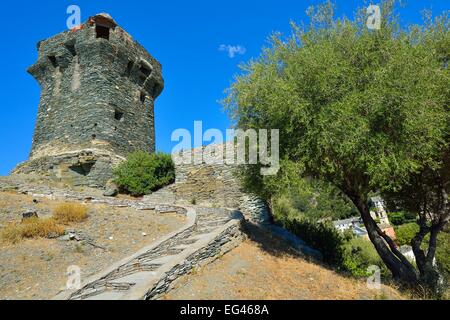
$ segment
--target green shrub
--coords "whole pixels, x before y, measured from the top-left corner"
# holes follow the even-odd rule
[[[303,240],[310,246],[320,251],[323,255],[325,262],[335,266],[341,266],[343,259],[344,249],[343,251],[344,237],[329,223],[316,222],[303,218],[297,218],[293,219],[286,219],[283,224],[285,228]]]
[[[118,185],[122,192],[128,193],[134,196],[139,196],[148,194],[160,188],[173,182],[175,178],[175,167],[170,155],[161,153],[151,154],[141,151],[137,151],[128,155],[127,160],[119,165],[114,171],[114,182]]]
[[[275,219],[281,222],[295,218],[299,218],[304,215],[298,210],[294,208],[291,198],[285,195],[281,195],[273,201],[273,211]]]
[[[369,266],[374,265],[380,267],[382,276],[386,276],[389,275],[389,272],[373,246],[371,242],[363,238],[357,238],[353,238],[344,245],[344,257],[342,265],[342,269],[343,269],[349,272],[355,277],[366,277],[370,275],[367,271]]]

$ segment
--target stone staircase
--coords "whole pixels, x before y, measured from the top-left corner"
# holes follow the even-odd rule
[[[223,209],[195,207],[197,208],[188,208],[187,213],[188,222],[183,228],[146,247],[129,257],[115,264],[98,274],[84,281],[81,289],[65,291],[56,296],[55,300],[142,300],[155,299],[170,290],[180,277],[199,267],[208,263],[235,247],[241,242],[243,236],[240,230],[240,225],[243,218],[241,212]]]

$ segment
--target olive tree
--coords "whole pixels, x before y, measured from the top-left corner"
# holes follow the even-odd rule
[[[405,186],[414,184],[414,176],[426,171],[432,175],[443,169],[448,160],[443,153],[450,143],[449,115],[450,79],[448,64],[450,53],[450,38],[448,18],[444,15],[418,26],[412,26],[405,30],[399,27],[392,1],[383,1],[382,6],[382,21],[380,30],[369,30],[365,24],[365,12],[360,11],[354,20],[333,18],[333,5],[326,3],[310,10],[311,22],[307,27],[293,24],[292,36],[285,38],[279,34],[271,36],[271,45],[265,49],[260,57],[242,66],[242,74],[237,76],[223,104],[239,128],[276,128],[280,130],[280,156],[303,165],[303,174],[333,183],[354,203],[361,216],[374,247],[395,278],[412,285],[417,285],[426,275],[428,269],[420,267],[423,251],[418,250],[431,221],[421,222],[427,225],[416,238],[415,252],[418,263],[418,269],[399,251],[394,241],[381,230],[370,214],[368,199],[370,192],[406,192]],[[432,212],[440,216],[436,233],[448,222],[448,193],[442,192],[440,188],[445,210]],[[433,259],[434,251],[432,237],[427,259]],[[423,183],[431,183],[430,187],[436,190],[433,180],[428,179]],[[257,170],[248,170],[248,174],[257,174]],[[423,212],[418,206],[416,212]]]

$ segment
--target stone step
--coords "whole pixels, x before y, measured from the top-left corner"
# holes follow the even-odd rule
[[[121,278],[112,280],[113,281],[108,281],[108,284],[117,284],[124,283],[135,284],[143,281],[155,275],[155,272],[149,271],[145,271],[147,272],[138,272],[125,276]]]
[[[215,227],[223,225],[230,221],[231,219],[228,218],[228,219],[215,220],[211,221],[203,221],[196,226],[200,227]]]
[[[163,265],[173,260],[176,255],[169,255],[167,256],[159,257],[155,259],[151,260],[151,263]]]
[[[110,274],[106,278],[108,282],[112,281],[119,278],[138,272],[144,272],[144,271],[148,272],[153,271],[161,267],[161,264],[133,262],[133,263],[128,264],[121,267],[114,271]]]
[[[196,229],[195,228],[194,233],[199,234],[203,234],[203,233],[205,234],[213,232],[216,228],[217,227],[200,227]]]
[[[184,244],[179,244],[175,246],[174,249],[180,250],[184,250],[183,251],[188,248],[190,247],[190,245]]]

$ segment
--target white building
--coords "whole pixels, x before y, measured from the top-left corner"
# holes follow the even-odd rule
[[[375,210],[370,212],[373,219],[377,220],[378,219],[382,225],[390,225],[390,224],[387,213],[385,209],[385,207],[384,200],[380,197],[376,196],[371,198],[370,201]]]

